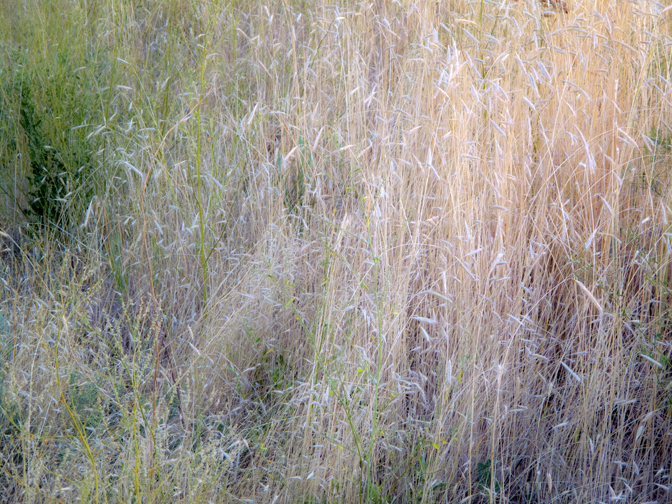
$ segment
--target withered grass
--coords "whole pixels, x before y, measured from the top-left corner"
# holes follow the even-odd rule
[[[4,502],[519,503],[671,502],[672,496],[671,232],[672,10],[656,2],[609,0],[567,2],[567,13],[536,2],[330,2],[274,0],[268,2],[27,0],[0,2],[3,59],[3,230],[0,380],[0,500]],[[73,229],[31,234],[26,226],[28,152],[15,90],[30,84],[37,111],[49,116],[47,89],[53,62],[85,61],[75,73],[58,76],[65,90],[77,74],[96,103],[86,130],[99,191],[80,206]],[[54,120],[65,150],[72,128]]]

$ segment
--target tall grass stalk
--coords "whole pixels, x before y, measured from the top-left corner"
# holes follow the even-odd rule
[[[201,153],[201,136],[202,126],[201,109],[205,91],[205,76],[207,61],[207,35],[203,34],[201,37],[202,60],[200,68],[200,80],[199,84],[200,96],[199,102],[196,108],[197,133],[196,156],[197,198],[198,203],[199,231],[201,265],[203,278],[203,302],[207,311],[208,293],[208,281],[207,260],[205,246],[205,233],[203,209],[202,194]]]
[[[63,314],[59,323],[57,338],[52,347],[54,367],[54,374],[60,395],[60,402],[65,407],[70,420],[76,431],[78,438],[84,449],[87,458],[91,466],[92,473],[93,471],[95,488],[94,493],[94,499],[97,504],[100,500],[99,483],[99,475],[95,458],[89,442],[85,428],[77,414],[69,403],[63,391],[64,389],[60,379],[59,362],[59,349],[62,335],[64,331],[67,337],[68,327],[68,322]],[[27,476],[24,472],[24,479],[27,480]]]

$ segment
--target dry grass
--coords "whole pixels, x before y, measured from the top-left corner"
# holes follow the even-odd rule
[[[670,289],[672,10],[650,1],[574,0],[558,13],[536,2],[375,2],[369,3],[172,1],[114,2],[0,2],[4,68],[2,76],[3,244],[0,325],[0,499],[4,502],[485,502],[518,503],[669,502],[672,498],[672,348]],[[31,86],[36,111],[53,122],[55,148],[66,153],[74,131],[86,133],[96,194],[73,191],[64,196],[75,224],[64,231],[30,232],[19,209],[29,205],[29,135],[19,127],[22,89]],[[83,124],[66,124],[67,112],[54,113],[48,90],[55,75],[57,87],[93,97],[94,106]],[[70,84],[74,74],[87,85]]]

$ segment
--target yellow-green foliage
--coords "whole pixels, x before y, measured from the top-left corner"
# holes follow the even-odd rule
[[[664,502],[672,500],[672,364],[670,229],[672,109],[672,10],[652,1],[379,1],[373,2],[166,0],[1,0],[0,5],[0,147],[2,199],[0,341],[0,502],[522,502]],[[58,225],[27,233],[25,228],[36,215]],[[36,163],[50,168],[50,179],[36,175]],[[56,206],[35,206],[40,194]]]

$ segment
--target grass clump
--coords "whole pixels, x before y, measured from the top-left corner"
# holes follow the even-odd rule
[[[4,502],[481,502],[664,502],[670,500],[672,372],[670,222],[670,12],[654,2],[519,2],[377,3],[161,1],[134,3],[33,0],[18,7],[0,2],[0,106],[1,269],[0,306],[0,499]]]
[[[14,45],[4,54],[5,70],[0,77],[3,114],[2,128],[4,132],[2,150],[3,163],[7,166],[2,179],[2,191],[13,207],[14,220],[18,210],[30,223],[39,227],[45,226],[60,233],[70,233],[73,227],[80,224],[91,201],[105,190],[105,181],[94,157],[95,150],[101,145],[98,135],[105,129],[94,125],[100,119],[99,84],[95,77],[97,62],[66,45],[72,41],[65,37],[61,44],[42,48],[32,45]]]

